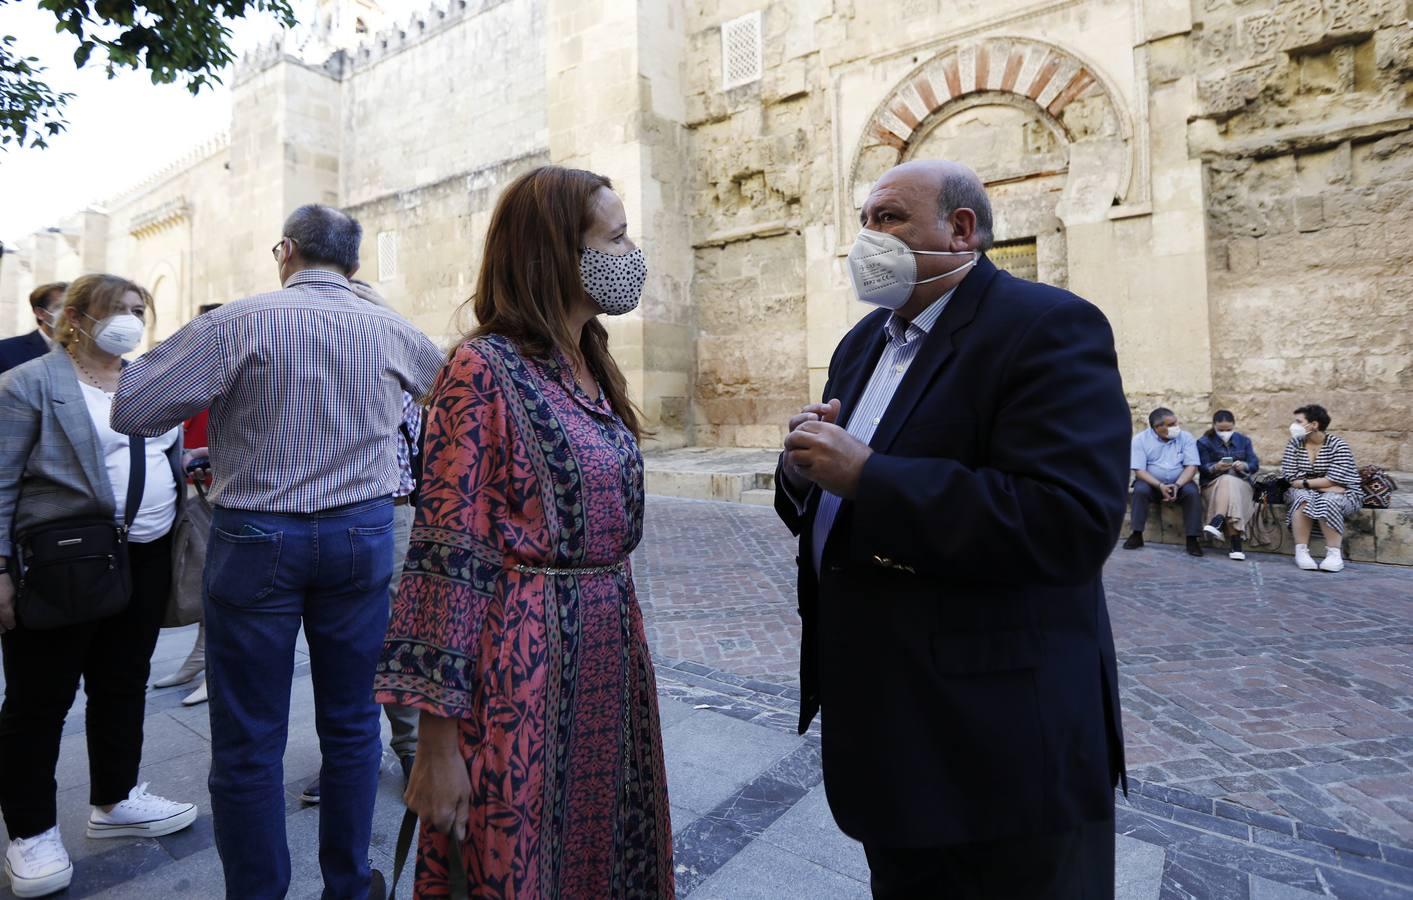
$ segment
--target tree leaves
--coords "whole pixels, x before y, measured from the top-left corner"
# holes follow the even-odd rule
[[[224,21],[254,14],[273,16],[286,29],[297,24],[290,0],[61,0],[38,0],[38,8],[55,14],[56,32],[72,34],[79,42],[72,58],[77,69],[89,64],[96,49],[102,47],[106,56],[105,68],[110,79],[121,69],[148,69],[153,84],[183,83],[194,94],[214,82],[220,83],[220,72],[235,60],[229,44],[231,32]],[[14,49],[14,36],[0,36],[0,149],[16,146],[46,147],[46,140],[65,129],[63,111],[72,94],[56,92],[38,76],[44,71],[33,57],[21,57]]]

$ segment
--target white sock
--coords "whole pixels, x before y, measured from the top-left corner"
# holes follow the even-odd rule
[[[1294,547],[1296,552],[1308,552],[1308,545],[1304,544],[1298,544]]]
[[[1341,556],[1341,548],[1327,548],[1327,557],[1340,558]]]

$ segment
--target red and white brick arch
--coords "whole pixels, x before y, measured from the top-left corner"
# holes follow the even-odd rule
[[[1027,108],[1064,138],[1071,169],[1087,174],[1090,169],[1108,168],[1113,192],[1104,205],[1126,194],[1132,167],[1128,149],[1131,128],[1115,99],[1115,92],[1089,63],[1054,45],[1029,39],[1000,37],[983,39],[948,48],[918,66],[889,93],[870,118],[856,147],[849,175],[848,194],[857,209],[874,181],[886,170],[906,158],[908,149],[950,113],[984,102],[986,95],[996,95],[997,101]]]

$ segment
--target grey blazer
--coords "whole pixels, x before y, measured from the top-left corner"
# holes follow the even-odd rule
[[[99,450],[98,436],[68,353],[54,352],[0,374],[0,557],[13,558],[16,538],[32,528],[62,518],[84,516],[115,518],[117,501]],[[183,446],[179,438],[168,454],[178,491],[179,505],[184,495]]]

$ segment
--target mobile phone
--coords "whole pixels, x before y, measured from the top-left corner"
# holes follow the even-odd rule
[[[1234,461],[1234,457],[1229,456],[1221,458],[1220,462],[1224,464],[1231,465]]]
[[[210,462],[209,457],[201,457],[189,463],[184,470],[189,474],[194,473],[198,470],[203,469],[210,470]]]

